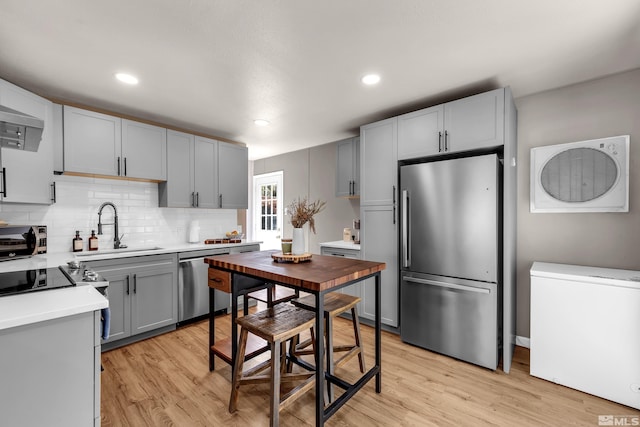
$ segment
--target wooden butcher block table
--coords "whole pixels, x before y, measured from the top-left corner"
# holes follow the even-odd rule
[[[214,370],[214,355],[217,355],[228,363],[233,364],[237,348],[238,331],[234,320],[238,316],[237,301],[238,297],[254,291],[265,282],[284,286],[315,295],[316,337],[324,337],[324,294],[343,288],[357,282],[373,277],[375,289],[375,364],[353,385],[337,377],[331,372],[322,372],[324,363],[316,364],[316,378],[325,378],[333,384],[346,390],[325,409],[323,400],[325,381],[316,381],[316,425],[321,426],[347,401],[371,379],[376,376],[376,393],[381,392],[381,312],[380,307],[381,273],[386,267],[386,263],[318,255],[314,254],[309,261],[296,263],[277,262],[271,257],[277,251],[259,251],[209,257],[205,258],[205,263],[209,264],[210,309],[210,370]],[[230,340],[215,341],[214,313],[216,289],[232,293],[232,332]],[[259,343],[252,349],[246,351],[250,358],[265,350]],[[316,360],[323,360],[325,350],[323,346],[316,346]]]

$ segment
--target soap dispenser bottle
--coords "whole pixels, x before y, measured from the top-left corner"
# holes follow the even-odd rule
[[[83,250],[83,240],[80,236],[80,231],[76,231],[76,234],[72,242],[73,252],[79,252]]]
[[[90,251],[94,251],[98,250],[98,242],[99,242],[98,238],[95,234],[95,230],[91,230],[91,235],[89,239],[89,243],[88,248]]]

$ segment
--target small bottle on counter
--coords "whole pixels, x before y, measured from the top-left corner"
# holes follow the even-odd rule
[[[349,228],[344,228],[343,231],[343,241],[346,242],[350,242],[352,241],[351,236],[351,229]]]
[[[91,233],[91,237],[90,235],[88,247],[89,251],[94,251],[98,250],[98,242],[99,242],[98,238],[95,234],[95,230],[92,230]]]
[[[73,239],[72,248],[73,248],[73,252],[79,252],[83,250],[83,240],[80,236],[80,232],[76,230],[76,235]]]

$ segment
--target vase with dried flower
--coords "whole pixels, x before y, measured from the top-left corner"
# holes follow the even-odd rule
[[[292,254],[295,255],[300,255],[305,253],[305,245],[304,232],[302,227],[308,222],[311,230],[314,234],[316,233],[314,216],[323,210],[327,202],[317,200],[313,202],[309,202],[307,198],[299,198],[299,197],[288,206],[288,210],[290,217],[290,222],[294,228],[293,231]]]

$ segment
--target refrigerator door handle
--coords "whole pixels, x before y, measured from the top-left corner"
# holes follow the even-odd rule
[[[403,280],[407,282],[411,282],[421,284],[431,285],[446,288],[478,293],[489,294],[491,293],[490,289],[473,287],[457,284],[443,282],[412,277],[410,276],[403,276]]]
[[[408,190],[402,190],[402,239],[403,267],[406,268],[410,267],[409,238],[409,212],[408,214],[409,197]]]

